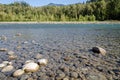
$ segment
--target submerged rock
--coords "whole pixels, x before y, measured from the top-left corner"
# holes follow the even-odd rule
[[[14,35],[16,36],[21,36],[22,34],[21,33],[17,33],[17,34]]]
[[[9,72],[9,71],[13,70],[14,67],[11,65],[9,65],[5,67],[0,71],[3,72]]]
[[[106,54],[106,50],[100,47],[96,46],[97,47],[93,47],[92,50],[94,53],[102,53],[100,54],[104,55]]]
[[[17,56],[15,55],[10,55],[9,58],[11,60],[13,60],[17,58]]]
[[[7,65],[8,63],[9,65],[9,61],[3,61],[2,63]]]
[[[20,69],[18,70],[16,70],[13,74],[14,77],[18,77],[24,74],[25,73],[24,70]]]
[[[42,58],[43,55],[39,54],[37,54],[36,53],[35,58],[38,59]]]
[[[39,67],[39,65],[37,63],[31,62],[29,63],[28,63],[23,66],[23,70],[26,72],[34,72],[38,71]]]
[[[9,55],[14,55],[14,52],[13,51],[9,51],[8,54]]]
[[[2,68],[8,65],[6,64],[1,63],[0,66],[0,68]]]
[[[26,64],[34,62],[33,63],[35,62],[32,60],[28,60],[24,63]]]
[[[47,65],[48,61],[47,59],[39,59],[38,62],[39,65]]]
[[[6,52],[7,50],[7,48],[0,48],[1,53],[2,52]]]
[[[7,40],[7,37],[3,35],[0,37],[1,40]]]

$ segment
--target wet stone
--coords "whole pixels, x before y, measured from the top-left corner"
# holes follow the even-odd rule
[[[14,67],[11,65],[7,65],[9,66],[4,67],[1,72],[7,72],[12,71]]]
[[[93,47],[92,50],[94,53],[102,53],[100,54],[104,55],[106,54],[106,50],[100,47],[96,46],[97,47]]]
[[[74,72],[71,72],[70,76],[74,78],[77,78],[78,77],[78,73]]]
[[[0,52],[6,52],[7,50],[7,48],[0,48]]]
[[[97,74],[99,73],[95,74],[89,74],[87,78],[89,80],[107,80],[105,76],[101,74]]]
[[[65,76],[66,75],[62,72],[58,73],[57,74],[56,79],[59,80],[64,78]]]
[[[14,77],[18,77],[22,75],[23,73],[24,75],[24,71],[21,69],[17,70],[13,73],[13,75]]]

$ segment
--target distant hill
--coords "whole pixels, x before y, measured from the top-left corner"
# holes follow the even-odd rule
[[[66,6],[64,4],[60,4],[50,3],[46,6]]]

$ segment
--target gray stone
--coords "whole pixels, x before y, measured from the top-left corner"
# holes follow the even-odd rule
[[[78,77],[78,73],[74,72],[73,71],[70,75],[71,77],[76,78]]]
[[[97,73],[98,74],[92,74],[88,75],[87,79],[90,80],[107,80],[105,76],[101,74]]]
[[[8,55],[14,55],[14,52],[12,51],[8,51]]]
[[[61,72],[57,74],[56,79],[59,80],[64,78],[65,76],[66,75],[62,72]]]

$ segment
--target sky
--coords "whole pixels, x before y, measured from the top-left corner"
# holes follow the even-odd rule
[[[69,4],[80,3],[81,2],[82,3],[87,1],[85,0],[0,0],[0,3],[4,4],[8,4],[16,1],[24,1],[31,5],[32,6],[42,6],[46,5],[50,3],[61,4],[65,4],[65,5]]]

